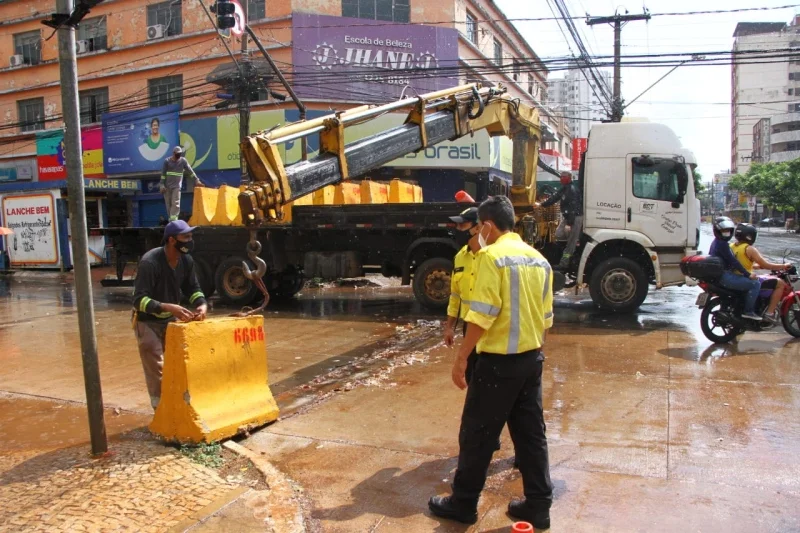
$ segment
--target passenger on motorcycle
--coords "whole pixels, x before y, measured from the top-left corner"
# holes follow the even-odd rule
[[[709,255],[719,257],[723,262],[726,269],[719,281],[722,287],[732,290],[745,292],[744,308],[742,318],[758,321],[763,321],[762,317],[755,313],[755,304],[760,292],[760,283],[754,274],[748,274],[746,269],[734,255],[728,243],[734,235],[735,224],[729,217],[717,217],[713,224],[713,231],[715,238],[710,247]]]
[[[776,271],[790,268],[792,264],[778,264],[767,261],[754,246],[758,231],[753,225],[742,223],[736,227],[734,235],[736,242],[730,245],[733,254],[750,275],[754,268],[758,268]],[[784,290],[786,283],[782,280],[772,276],[758,276],[761,290],[773,290],[765,318],[771,322],[776,323],[779,319],[777,308]]]

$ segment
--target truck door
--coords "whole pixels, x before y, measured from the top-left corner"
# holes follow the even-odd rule
[[[682,251],[687,245],[689,231],[694,232],[694,228],[689,228],[689,209],[695,209],[694,205],[687,205],[686,198],[688,183],[688,174],[682,158],[670,155],[630,155],[627,159],[627,196],[626,229],[639,232],[648,237],[657,248],[678,250]]]

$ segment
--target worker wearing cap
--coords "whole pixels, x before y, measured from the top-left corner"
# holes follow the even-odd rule
[[[163,358],[166,331],[169,323],[178,320],[184,322],[206,319],[207,303],[196,276],[193,258],[189,254],[193,248],[192,232],[195,228],[188,225],[185,221],[177,220],[167,224],[164,233],[163,246],[148,251],[139,262],[134,287],[133,303],[134,307],[133,320],[139,350],[152,407],[156,409],[160,399]],[[181,305],[182,299],[194,308],[194,312]]]
[[[177,146],[173,148],[173,155],[165,160],[163,166],[160,187],[160,191],[164,197],[169,219],[171,221],[177,220],[180,212],[180,207],[181,189],[184,176],[188,173],[194,180],[196,186],[204,186],[185,157],[183,157],[184,152],[181,146]]]
[[[478,208],[472,207],[463,211],[457,216],[449,217],[456,225],[456,243],[461,247],[454,259],[454,267],[451,277],[451,288],[444,334],[444,342],[449,348],[454,342],[454,328],[459,318],[463,320],[469,310],[469,306],[474,279],[473,265],[475,254],[479,250],[477,229],[478,221]],[[477,354],[473,354],[469,357],[467,376],[468,381]]]
[[[528,245],[514,232],[515,218],[512,202],[503,196],[494,196],[480,204],[478,236],[481,247],[475,262],[475,282],[471,295],[470,308],[466,316],[468,327],[452,369],[453,382],[462,390],[468,387],[465,377],[468,357],[475,347],[478,356],[466,396],[459,435],[459,456],[457,469],[453,479],[451,496],[433,496],[428,506],[435,515],[467,523],[476,523],[479,496],[484,486],[497,439],[507,422],[522,476],[525,500],[512,502],[507,509],[510,515],[533,524],[536,529],[547,529],[550,525],[549,509],[553,498],[542,402],[542,370],[544,358],[541,351],[546,331],[553,323],[552,268],[540,253]]]

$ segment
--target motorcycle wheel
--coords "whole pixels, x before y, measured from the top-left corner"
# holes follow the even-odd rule
[[[800,338],[800,305],[794,303],[789,306],[786,313],[782,317],[782,323],[786,332],[796,338]]]
[[[712,298],[704,307],[701,314],[701,329],[706,338],[715,343],[727,343],[733,340],[744,331],[730,324],[717,324],[717,313],[722,307],[722,300],[719,298]]]

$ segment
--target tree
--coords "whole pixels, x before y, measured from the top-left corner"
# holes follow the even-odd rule
[[[765,204],[783,211],[792,211],[796,215],[800,208],[800,159],[784,163],[753,163],[745,174],[738,174],[732,177],[729,183],[730,188],[758,197]]]
[[[695,190],[695,194],[697,195],[705,190],[705,186],[702,181],[702,177],[701,173],[696,170],[693,170],[694,186]]]

